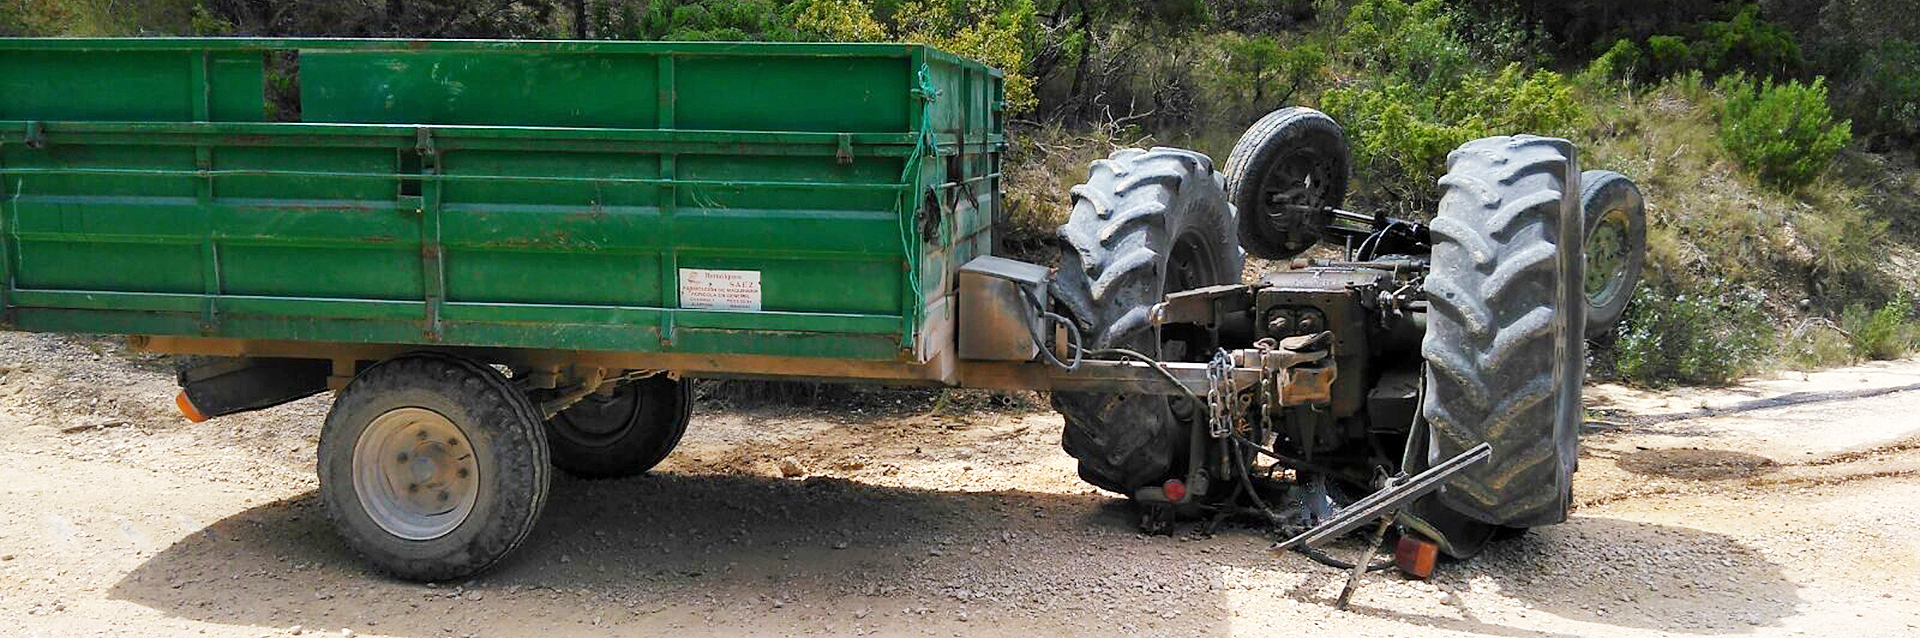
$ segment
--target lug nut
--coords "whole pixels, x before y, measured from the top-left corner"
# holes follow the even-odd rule
[[[397,460],[402,463],[409,461],[409,456],[406,452],[402,452],[397,455]]]
[[[438,496],[438,498],[441,502],[445,502],[450,500],[450,493],[446,491],[441,491]]]

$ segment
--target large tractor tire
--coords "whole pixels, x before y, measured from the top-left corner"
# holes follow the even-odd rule
[[[408,580],[433,581],[468,576],[493,566],[527,538],[546,502],[551,474],[547,445],[538,412],[528,398],[491,367],[444,354],[424,353],[395,357],[364,370],[340,392],[326,418],[319,445],[319,493],[330,519],[349,546],[381,569]]]
[[[1607,337],[1621,319],[1638,283],[1644,266],[1646,246],[1646,217],[1642,193],[1634,182],[1620,173],[1602,170],[1589,170],[1581,174],[1581,205],[1584,233],[1586,316],[1586,337],[1592,340]]]
[[[658,464],[677,446],[689,423],[692,403],[691,382],[657,375],[618,385],[609,395],[591,394],[557,414],[547,422],[547,433],[555,466],[575,476],[592,479],[629,477],[643,474]]]
[[[1207,361],[1210,355],[1204,345],[1165,339],[1150,321],[1150,309],[1169,292],[1239,281],[1245,257],[1236,239],[1234,215],[1223,191],[1223,178],[1206,155],[1180,149],[1121,150],[1091,164],[1088,181],[1071,189],[1073,208],[1069,221],[1057,231],[1065,246],[1054,293],[1081,331],[1088,350],[1125,348],[1168,361]],[[1095,486],[1129,496],[1140,488],[1186,472],[1189,428],[1205,409],[1159,395],[1054,392],[1052,403],[1065,419],[1062,447],[1079,462],[1080,477]]]
[[[1341,207],[1347,189],[1351,161],[1349,147],[1342,127],[1326,114],[1306,107],[1289,107],[1270,112],[1246,131],[1232,149],[1225,168],[1229,200],[1238,211],[1239,237],[1248,254],[1267,259],[1289,259],[1319,243],[1330,220],[1324,209]]]
[[[1440,506],[1482,523],[1515,529],[1565,521],[1571,505],[1571,481],[1577,458],[1583,355],[1582,229],[1578,212],[1578,176],[1572,145],[1564,140],[1526,136],[1486,138],[1467,143],[1448,156],[1449,173],[1439,181],[1445,190],[1432,226],[1432,269],[1424,284],[1431,305],[1422,350],[1428,368],[1423,413],[1430,429],[1427,463],[1443,461],[1486,441],[1493,446],[1492,459],[1455,476],[1436,496]]]

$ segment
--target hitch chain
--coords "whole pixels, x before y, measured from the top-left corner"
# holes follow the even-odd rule
[[[1225,439],[1232,430],[1235,412],[1233,404],[1235,392],[1232,382],[1233,361],[1226,349],[1218,349],[1208,364],[1206,371],[1208,383],[1207,393],[1209,433],[1213,439]]]

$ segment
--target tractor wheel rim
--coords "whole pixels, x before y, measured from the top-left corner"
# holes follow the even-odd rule
[[[1626,269],[1627,263],[1626,247],[1629,219],[1625,209],[1613,209],[1606,212],[1586,239],[1583,252],[1586,260],[1585,290],[1590,306],[1606,306],[1619,295],[1627,277]]]
[[[354,489],[363,508],[373,522],[388,533],[406,540],[433,540],[454,531],[471,513],[477,500],[480,475],[472,447],[465,433],[443,414],[423,408],[407,407],[392,409],[376,417],[356,440],[352,465]]]
[[[1300,148],[1292,151],[1272,162],[1261,183],[1260,213],[1263,218],[1278,222],[1298,213],[1290,207],[1320,208],[1325,206],[1333,168],[1312,148]],[[1302,249],[1317,241],[1314,215],[1299,215],[1294,224],[1273,226],[1274,230],[1280,231],[1289,250]]]
[[[1163,293],[1171,293],[1216,284],[1222,274],[1216,272],[1213,248],[1198,231],[1189,231],[1176,238],[1169,255],[1164,276]],[[1189,361],[1208,361],[1212,353],[1182,341],[1166,340],[1159,344],[1162,360]],[[1168,396],[1169,407],[1177,419],[1187,423],[1199,416],[1184,398]]]

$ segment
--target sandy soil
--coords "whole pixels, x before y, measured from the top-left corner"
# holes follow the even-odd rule
[[[1058,444],[1058,417],[1042,412],[882,415],[702,409],[683,447],[653,476],[604,483],[558,479],[544,520],[525,547],[500,568],[466,582],[431,586],[392,581],[363,567],[330,532],[314,498],[313,453],[326,398],[190,425],[172,412],[170,367],[164,361],[125,354],[111,341],[0,333],[0,565],[0,636],[176,635],[607,636],[861,635],[994,636],[1112,635],[1621,636],[1920,636],[1920,392],[1920,362],[1899,362],[1757,381],[1723,390],[1654,393],[1604,386],[1592,388],[1575,520],[1501,544],[1473,561],[1445,564],[1430,582],[1371,575],[1348,612],[1330,607],[1342,576],[1297,556],[1271,554],[1260,530],[1225,529],[1213,535],[1140,536],[1125,505],[1078,482]]]

